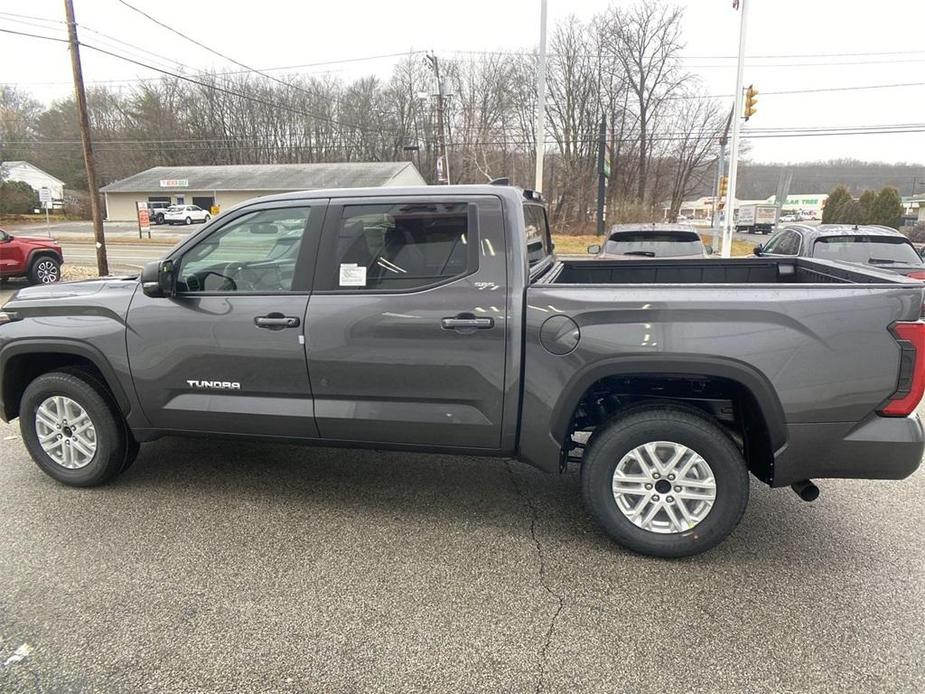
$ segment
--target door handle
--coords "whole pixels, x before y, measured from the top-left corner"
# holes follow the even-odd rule
[[[287,328],[294,328],[300,326],[300,320],[298,317],[286,316],[280,313],[272,313],[265,316],[259,316],[254,319],[255,325],[260,328],[264,328],[272,330],[281,330]]]
[[[461,314],[455,317],[449,317],[441,319],[441,325],[443,329],[451,330],[472,331],[482,329],[491,329],[494,325],[494,319],[490,317],[476,317],[471,315]]]

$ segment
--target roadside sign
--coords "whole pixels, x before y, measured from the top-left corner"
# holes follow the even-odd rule
[[[46,209],[51,208],[53,199],[52,196],[52,190],[48,187],[42,187],[39,191],[39,198],[42,205]]]
[[[217,216],[220,214],[220,206],[218,205],[212,205],[210,209],[210,213],[212,217]]]
[[[139,201],[138,206],[137,214],[139,234],[139,238],[142,238],[142,234],[147,231],[149,239],[151,237],[150,228],[150,220],[149,211],[145,203]]]

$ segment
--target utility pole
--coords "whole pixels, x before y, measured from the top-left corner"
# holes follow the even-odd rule
[[[540,39],[537,75],[537,86],[536,127],[535,133],[536,147],[535,190],[541,193],[543,186],[543,173],[545,146],[545,103],[546,81],[546,36],[547,14],[547,0],[541,0]]]
[[[77,35],[77,25],[72,0],[64,0],[68,29],[69,46],[78,116],[90,201],[90,206],[94,229],[98,273],[105,277],[109,272],[100,204],[95,162],[92,147],[89,121]]]
[[[725,173],[725,154],[728,141],[728,136],[731,123],[734,113],[735,107],[733,106],[727,119],[723,134],[719,139],[719,147],[717,163],[716,181],[714,189],[712,217],[711,222],[711,228],[713,232],[712,238],[715,242],[715,236],[718,225],[719,206],[716,201],[722,196],[721,189],[721,182]]]
[[[437,84],[437,111],[438,149],[440,153],[437,168],[438,182],[445,182],[448,186],[450,182],[450,175],[445,126],[445,115],[444,111],[445,105],[443,89],[443,84],[440,76],[439,63],[437,56],[433,54],[428,54],[427,59],[431,64],[434,71]]]
[[[735,0],[734,6],[740,10],[740,27],[736,85],[734,96],[734,113],[732,125],[732,135],[729,172],[729,183],[727,195],[721,252],[721,257],[730,257],[733,233],[735,228],[735,202],[740,141],[741,124],[743,116],[744,63],[746,39],[747,13],[750,0]]]
[[[602,116],[599,132],[598,171],[597,223],[597,235],[603,235],[605,230],[604,210],[606,191],[605,155],[606,145],[606,117]]]

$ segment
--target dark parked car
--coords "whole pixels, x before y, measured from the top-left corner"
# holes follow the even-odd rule
[[[754,255],[764,257],[809,257],[860,265],[875,266],[883,270],[916,279],[925,279],[925,261],[908,238],[893,228],[876,225],[847,225],[828,224],[816,226],[789,225],[779,230],[764,244],[755,246]]]
[[[21,289],[0,311],[0,418],[19,419],[24,443],[40,470],[66,485],[94,486],[112,479],[132,464],[141,443],[166,435],[211,435],[304,443],[515,458],[553,474],[580,463],[582,495],[587,509],[613,539],[637,551],[669,558],[697,553],[716,545],[735,528],[748,502],[750,473],[774,488],[790,485],[807,501],[819,493],[810,477],[903,479],[920,466],[925,439],[915,409],[925,390],[925,324],[920,319],[925,284],[876,269],[807,258],[558,260],[554,255],[544,208],[537,196],[506,185],[317,190],[255,198],[223,214],[136,275]]]
[[[55,240],[47,238],[22,236],[13,236],[0,228],[0,280],[8,278],[26,276],[33,284],[46,284],[58,282],[61,276],[61,266],[63,262],[63,253],[61,247]]]
[[[701,258],[712,254],[712,248],[703,244],[700,235],[692,226],[683,224],[656,224],[621,224],[612,226],[603,245],[595,244],[588,246],[588,253],[599,258],[627,258],[631,259],[646,258]]]

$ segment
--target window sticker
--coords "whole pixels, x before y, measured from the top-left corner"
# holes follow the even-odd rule
[[[365,287],[366,281],[367,268],[354,263],[342,263],[339,267],[339,285],[343,287]]]

